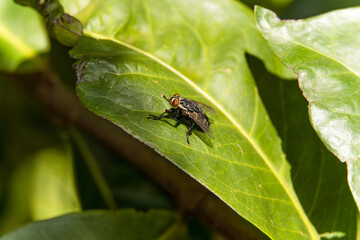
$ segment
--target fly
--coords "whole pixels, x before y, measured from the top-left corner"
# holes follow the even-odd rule
[[[182,97],[178,94],[174,94],[171,98],[167,99],[165,95],[161,96],[173,107],[170,109],[165,109],[163,113],[158,116],[152,115],[146,116],[154,120],[159,120],[163,118],[166,118],[178,121],[184,118],[188,126],[187,137],[187,144],[190,145],[189,140],[189,136],[194,127],[197,125],[210,137],[214,140],[214,137],[210,128],[210,122],[207,116],[204,111],[212,113],[216,113],[214,109],[202,103]],[[166,113],[171,114],[171,115],[163,115]]]

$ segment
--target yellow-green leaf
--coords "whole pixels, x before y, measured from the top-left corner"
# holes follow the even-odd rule
[[[7,71],[13,71],[18,67],[21,62],[32,58],[39,54],[48,50],[48,41],[40,16],[32,9],[20,6],[16,4],[11,0],[0,0],[0,70]]]

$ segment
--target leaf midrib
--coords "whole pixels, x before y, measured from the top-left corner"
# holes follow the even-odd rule
[[[112,37],[102,35],[85,29],[83,34],[97,39],[108,40],[112,41],[116,43],[132,50],[148,57],[166,68],[182,79],[211,102],[215,106],[233,123],[236,128],[248,141],[253,147],[274,174],[276,178],[287,194],[304,223],[307,228],[310,235],[312,239],[318,239],[318,236],[307,217],[301,206],[301,205],[291,187],[287,184],[285,180],[282,176],[275,168],[268,157],[261,149],[258,145],[250,136],[240,124],[214,99],[188,78],[177,70],[160,59],[153,55],[143,50],[131,45],[121,41]]]

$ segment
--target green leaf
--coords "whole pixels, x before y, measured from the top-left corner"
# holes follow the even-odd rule
[[[265,68],[261,66],[261,62],[253,57],[248,57],[248,61],[259,89],[259,93],[269,113],[271,119],[278,131],[283,141],[282,145],[288,160],[291,165],[291,174],[294,186],[304,210],[319,233],[321,237],[339,236],[344,235],[341,239],[347,239],[351,240],[356,238],[356,232],[357,224],[356,220],[357,214],[357,208],[350,191],[348,185],[346,178],[347,173],[346,166],[339,161],[332,153],[327,150],[314,131],[308,118],[307,104],[296,81],[284,81],[267,72]]]
[[[4,236],[0,238],[2,240],[56,240],[61,239],[72,240],[105,239],[109,240],[116,239],[132,239],[136,240],[157,239],[166,234],[170,234],[168,230],[177,225],[177,216],[168,211],[158,210],[154,210],[144,213],[128,209],[115,212],[99,211],[93,211],[82,213],[69,214],[61,217],[33,223],[26,226]]]
[[[299,85],[309,103],[309,112],[311,121],[315,130],[328,149],[332,152],[342,161],[347,161],[351,166],[360,157],[359,116],[360,110],[358,106],[360,101],[358,94],[360,79],[359,75],[360,69],[357,58],[360,52],[357,42],[360,31],[359,19],[360,8],[355,8],[336,11],[309,19],[294,21],[280,21],[274,13],[261,7],[257,7],[255,13],[258,26],[270,48],[284,64],[294,69],[299,74]],[[353,194],[358,205],[360,204],[359,192],[353,192],[356,188],[352,186]],[[359,175],[352,176],[350,183],[360,184]]]
[[[354,197],[355,201],[356,201],[359,208],[360,202],[360,161],[350,161],[352,162],[348,162],[347,167],[348,165],[348,179],[349,185]]]
[[[48,50],[49,46],[46,34],[42,25],[41,20],[36,12],[29,8],[22,7],[9,0],[0,0],[0,70],[7,71],[14,71],[22,61],[34,58],[35,56]]]
[[[80,99],[90,110],[120,126],[135,137],[146,143],[192,176],[217,195],[236,211],[274,239],[317,239],[318,236],[304,212],[294,192],[290,178],[289,166],[281,149],[280,140],[270,121],[258,95],[256,87],[246,63],[244,52],[248,51],[264,59],[267,66],[275,66],[255,27],[251,11],[239,3],[228,1],[181,1],[117,1],[95,2],[83,7],[84,11],[76,13],[71,4],[70,13],[83,21],[85,35],[70,53],[76,58],[80,58],[77,68],[79,80],[77,89]],[[147,118],[147,114],[161,114],[164,108],[170,107],[160,94],[170,96],[175,93],[179,93],[185,97],[203,102],[217,109],[217,114],[208,114],[214,123],[211,127],[215,136],[214,141],[199,130],[190,136],[190,147],[186,143],[186,135],[187,127],[183,124],[174,127],[171,121],[155,121]]]

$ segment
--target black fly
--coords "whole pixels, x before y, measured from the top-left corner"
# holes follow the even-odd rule
[[[162,95],[163,98],[168,101],[173,108],[169,109],[165,109],[163,113],[158,116],[152,115],[146,116],[155,120],[159,120],[163,118],[166,118],[178,121],[184,117],[188,125],[187,138],[187,142],[190,146],[189,140],[189,136],[191,132],[195,125],[197,125],[207,134],[214,139],[214,137],[210,129],[210,123],[209,119],[203,110],[207,111],[211,113],[215,113],[215,110],[208,106],[202,103],[182,97],[178,94],[174,94],[174,96],[168,99],[167,99],[165,95]],[[171,113],[173,114],[164,116],[165,113]]]

